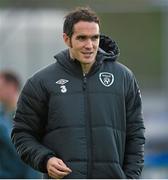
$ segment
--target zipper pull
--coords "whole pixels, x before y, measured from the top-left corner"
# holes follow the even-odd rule
[[[86,86],[87,80],[86,74],[83,74],[83,90],[86,90]]]

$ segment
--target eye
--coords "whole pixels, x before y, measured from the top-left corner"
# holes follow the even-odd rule
[[[86,36],[80,35],[81,36],[77,36],[77,40],[82,41],[84,41],[88,38]]]
[[[97,41],[99,39],[99,35],[94,35],[96,36],[92,36],[91,39],[93,41]]]

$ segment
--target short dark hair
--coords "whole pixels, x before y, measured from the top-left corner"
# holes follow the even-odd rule
[[[2,78],[6,81],[4,82],[11,83],[17,88],[18,91],[21,87],[20,78],[19,79],[18,75],[15,75],[17,74],[11,71],[1,71],[0,74],[0,78]]]
[[[63,32],[67,34],[67,36],[71,37],[73,33],[74,27],[74,25],[80,21],[93,22],[98,23],[96,24],[100,25],[100,21],[98,16],[97,16],[95,12],[88,7],[77,7],[77,8],[69,13],[65,16],[65,20],[63,26]]]

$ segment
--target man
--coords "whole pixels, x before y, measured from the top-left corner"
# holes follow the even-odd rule
[[[119,54],[119,50],[115,42],[106,36],[100,36],[100,23],[96,14],[87,8],[79,8],[69,13],[65,18],[63,30],[63,38],[68,48],[55,56],[56,62],[33,75],[27,82],[22,92],[18,102],[18,106],[14,120],[14,126],[12,134],[12,140],[16,147],[19,154],[23,160],[34,168],[44,173],[44,178],[107,178],[136,178],[140,177],[143,165],[144,143],[144,129],[140,93],[137,83],[133,74],[130,70],[116,61]]]
[[[19,78],[12,72],[8,71],[3,71],[1,72],[0,73],[0,146],[1,144],[0,153],[0,178],[4,179],[8,178],[9,179],[15,178],[19,179],[30,178],[38,178],[40,177],[37,172],[35,174],[35,171],[31,169],[22,162],[19,157],[12,143],[10,138],[10,134],[12,129],[12,120],[16,105],[19,94],[20,84]]]

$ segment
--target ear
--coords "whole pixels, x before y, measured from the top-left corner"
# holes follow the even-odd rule
[[[65,44],[69,47],[71,47],[70,38],[66,33],[63,33],[63,37]]]

